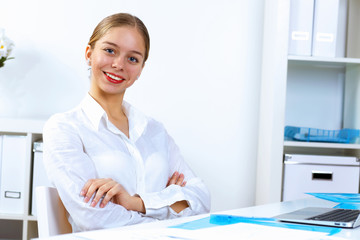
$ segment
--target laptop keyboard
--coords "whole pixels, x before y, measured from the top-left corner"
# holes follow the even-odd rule
[[[322,214],[310,218],[307,220],[326,221],[345,222],[350,222],[356,220],[356,219],[360,213],[360,210],[342,209],[338,209]]]

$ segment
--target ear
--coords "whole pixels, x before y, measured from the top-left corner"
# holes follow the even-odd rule
[[[90,45],[87,45],[85,52],[85,58],[89,66],[90,64],[91,66],[90,61],[91,61],[90,58],[91,60],[92,49]]]

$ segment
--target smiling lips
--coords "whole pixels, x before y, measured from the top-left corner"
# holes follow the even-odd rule
[[[105,72],[104,72],[106,79],[112,83],[117,84],[118,84],[122,83],[125,79],[123,77],[116,75]]]

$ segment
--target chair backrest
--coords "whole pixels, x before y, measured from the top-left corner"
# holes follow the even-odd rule
[[[73,232],[71,226],[67,219],[68,213],[65,208],[59,196],[56,188],[44,186],[39,186],[35,188],[36,194],[37,215],[38,227],[38,231],[39,237],[48,237],[61,234],[69,233]]]

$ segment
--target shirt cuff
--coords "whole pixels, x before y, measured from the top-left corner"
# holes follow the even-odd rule
[[[178,201],[180,201],[185,200],[185,196],[183,192],[181,190],[181,186],[173,184],[159,192],[147,193],[139,194],[139,195],[143,201],[145,206],[146,212],[145,216],[148,216],[158,218],[166,217],[169,213],[169,206]]]

